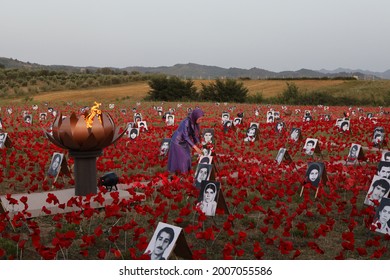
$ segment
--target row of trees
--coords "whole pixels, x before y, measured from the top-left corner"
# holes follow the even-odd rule
[[[223,79],[225,80],[218,79],[207,85],[202,83],[200,92],[197,89],[192,80],[185,80],[175,77],[168,77],[164,75],[160,75],[149,80],[149,85],[151,89],[148,94],[148,100],[163,101],[175,101],[179,100],[183,101],[200,100],[204,101],[227,102],[225,101],[240,103],[246,102],[248,97],[248,90],[243,83],[233,79]]]
[[[264,98],[260,91],[255,94],[249,95],[248,90],[241,81],[233,79],[218,79],[211,83],[206,85],[202,83],[200,91],[195,87],[192,80],[183,80],[176,77],[168,77],[163,75],[149,79],[149,85],[151,89],[147,98],[148,100],[165,101],[185,101],[196,100],[220,102],[251,103],[265,103],[278,104],[301,105],[315,105],[322,104],[331,106],[340,105],[376,105],[390,106],[390,90],[382,95],[378,96],[359,97],[343,95],[335,95],[322,91],[303,92],[292,82],[287,82],[286,87],[283,92],[275,97]]]
[[[137,81],[144,81],[149,79],[150,75],[141,74],[137,72],[128,73],[125,71],[116,72],[108,68],[102,68],[93,72],[87,69],[81,73],[48,70],[44,69],[37,70],[19,69],[0,69],[0,97],[15,96],[23,96],[32,95],[41,92],[64,90],[68,90],[88,88],[97,88],[103,86],[126,84]]]

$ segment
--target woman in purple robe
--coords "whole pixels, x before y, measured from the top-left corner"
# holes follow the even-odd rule
[[[188,173],[191,169],[191,148],[195,149],[198,154],[202,154],[201,149],[195,145],[200,142],[199,137],[200,128],[199,125],[205,113],[200,109],[197,108],[191,112],[191,114],[180,123],[178,129],[174,133],[171,138],[170,147],[168,154],[168,171],[173,172]]]

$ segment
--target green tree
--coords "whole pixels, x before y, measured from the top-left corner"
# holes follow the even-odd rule
[[[278,98],[282,99],[280,101],[284,104],[297,104],[298,100],[299,102],[300,94],[298,86],[297,87],[295,83],[285,83],[287,84],[287,88],[283,91],[281,97]]]
[[[182,100],[195,100],[197,97],[197,91],[192,80],[183,80],[177,77],[168,77],[164,75],[160,75],[151,78],[148,83],[151,89],[148,93],[148,99],[153,100],[169,101]]]
[[[207,85],[201,84],[202,88],[200,94],[201,99],[204,100],[220,102],[233,102],[242,103],[246,101],[248,94],[248,90],[243,83],[238,81],[234,79],[228,79],[224,80],[218,79],[213,83]]]

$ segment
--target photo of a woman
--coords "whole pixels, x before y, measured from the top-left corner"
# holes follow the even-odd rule
[[[315,162],[317,163],[310,163],[308,164],[308,168],[306,172],[305,179],[306,177],[305,181],[308,183],[310,183],[314,186],[317,187],[321,179],[323,170],[324,168],[323,163]]]
[[[202,185],[200,193],[198,200],[199,202],[196,206],[207,216],[215,216],[215,214],[217,206],[217,200],[219,189],[219,182],[214,182],[208,181]]]

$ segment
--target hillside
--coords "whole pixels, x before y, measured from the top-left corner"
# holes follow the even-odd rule
[[[322,69],[318,71],[307,69],[302,69],[295,71],[289,71],[275,72],[255,67],[250,69],[232,68],[225,68],[214,66],[201,65],[193,63],[177,64],[171,66],[149,67],[135,66],[131,66],[123,68],[106,67],[116,71],[126,71],[130,73],[134,71],[144,73],[159,73],[186,78],[197,79],[234,78],[246,77],[252,79],[263,79],[320,78],[351,77],[355,76],[362,80],[369,79],[390,79],[390,69],[384,72],[374,72],[366,70],[357,70],[341,68],[332,71]],[[86,70],[95,71],[99,68],[90,66],[81,67],[77,66],[53,65],[42,65],[34,63],[20,61],[16,59],[6,58],[0,57],[0,68],[14,68],[37,69],[41,69],[61,71],[72,72],[82,72]]]

